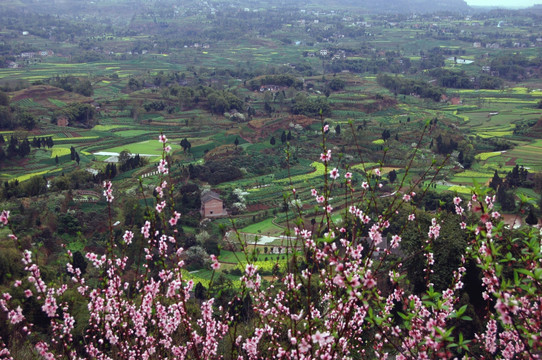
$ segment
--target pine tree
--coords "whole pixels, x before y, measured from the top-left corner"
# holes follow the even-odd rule
[[[270,140],[270,144],[273,145],[275,145],[276,141],[274,136],[272,136]]]
[[[497,190],[500,185],[502,184],[502,180],[499,175],[497,171],[498,170],[495,170],[494,175],[492,179],[489,184],[489,188],[490,187],[495,190]]]

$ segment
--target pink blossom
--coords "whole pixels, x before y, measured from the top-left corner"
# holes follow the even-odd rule
[[[181,214],[176,211],[174,211],[174,216],[171,218],[170,218],[169,222],[171,226],[175,226],[180,218]]]
[[[428,236],[430,238],[436,239],[439,237],[441,228],[436,219],[434,217],[432,220],[432,224],[429,229]]]
[[[216,255],[212,254],[210,256],[212,262],[211,266],[213,270],[218,270],[220,267],[220,263],[219,263],[217,258]]]
[[[401,237],[398,235],[394,235],[392,236],[391,247],[394,249],[398,247],[401,241]]]
[[[157,212],[160,213],[161,213],[166,206],[166,202],[164,201],[160,202],[162,203],[157,203],[156,208]]]
[[[334,168],[334,169],[330,171],[330,177],[335,180],[336,179],[339,177],[339,172],[337,168]]]
[[[326,162],[330,161],[331,159],[331,150],[327,150],[327,153],[321,153],[320,157],[321,161]]]
[[[168,139],[167,139],[166,135],[162,134],[160,134],[159,137],[159,141],[160,143],[164,143],[164,144],[166,143]]]
[[[8,313],[8,317],[10,321],[12,324],[16,324],[22,322],[25,318],[23,314],[22,313],[22,309],[19,305],[16,310],[12,310]]]
[[[124,239],[125,244],[130,245],[134,236],[133,232],[127,230],[123,236],[123,241]]]
[[[312,335],[312,342],[314,343],[318,343],[320,346],[321,347],[325,346],[328,342],[327,340],[330,336],[330,333],[326,331],[324,332],[317,331],[317,332]]]
[[[0,215],[0,222],[2,222],[4,226],[8,224],[9,214],[10,216],[10,211],[3,210],[1,214]]]
[[[352,173],[351,172],[347,172],[345,175],[346,180],[347,179],[351,179],[352,177]]]
[[[415,219],[416,218],[414,213],[408,215],[408,220],[410,221],[414,221]]]
[[[105,198],[106,196],[106,201],[110,203],[112,202],[114,198],[112,194],[112,185],[111,181],[104,181],[103,183],[104,193]]]
[[[167,166],[168,164],[166,160],[165,159],[161,159],[158,166],[158,172],[161,174],[167,175],[169,172],[169,170]]]

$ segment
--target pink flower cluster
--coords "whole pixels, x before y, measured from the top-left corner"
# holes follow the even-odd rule
[[[433,270],[439,265],[439,253],[432,248],[445,237],[440,237],[445,217],[438,213],[425,228],[417,218],[424,219],[409,203],[416,193],[395,194],[387,209],[378,209],[369,184],[364,182],[359,196],[345,195],[344,208],[342,223],[333,224],[329,202],[332,191],[325,185],[322,195],[312,188],[311,194],[318,204],[325,203],[324,211],[316,210],[322,221],[308,224],[300,206],[292,233],[285,237],[285,260],[277,261],[271,277],[257,263],[247,260],[231,301],[224,307],[212,296],[224,290],[210,288],[205,299],[192,299],[198,288],[184,267],[185,253],[176,238],[175,226],[182,215],[177,212],[167,213],[172,206],[163,191],[168,185],[164,180],[156,189],[159,200],[137,235],[126,229],[118,247],[111,246],[102,254],[86,253],[85,257],[93,266],[94,278],[85,278],[68,251],[65,279],[45,281],[31,251],[25,250],[22,256],[26,276],[13,282],[14,291],[38,302],[49,323],[49,334],[37,334],[19,299],[6,291],[0,298],[0,311],[6,314],[6,326],[34,348],[39,357],[47,359],[224,359],[336,359],[369,358],[421,359],[482,358],[524,359],[537,358],[542,351],[542,304],[540,268],[542,261],[539,238],[530,232],[523,240],[506,239],[497,221],[501,215],[493,210],[495,199],[488,195],[482,202],[474,195],[465,210],[459,197],[454,198],[455,217],[468,238],[468,248],[449,280],[438,292],[431,283]],[[480,268],[486,308],[478,320],[483,329],[466,340],[461,333],[461,326],[470,322],[462,302],[468,264]],[[409,237],[407,226],[426,240],[421,251],[427,260],[424,268],[427,291],[415,294],[405,280],[405,269],[400,261],[396,261]],[[83,302],[88,309],[88,323],[81,346],[74,344],[77,313],[81,308]],[[143,241],[140,259],[126,256],[136,238]],[[467,226],[467,213],[473,205],[481,208],[480,220]],[[104,182],[104,194],[110,203],[113,199],[111,182]],[[0,341],[0,358],[12,356],[7,344]],[[221,266],[216,255],[210,255],[211,268],[217,272]],[[2,211],[0,222],[7,226],[10,212]],[[332,158],[328,150],[320,158],[326,163]],[[334,181],[340,175],[335,167],[329,174]],[[168,174],[167,163],[163,158],[163,174]],[[162,134],[159,139],[164,146],[168,139]],[[251,259],[245,246],[245,259]],[[504,247],[511,255],[501,253]],[[352,174],[346,173],[347,184]],[[68,300],[79,295],[78,301]]]

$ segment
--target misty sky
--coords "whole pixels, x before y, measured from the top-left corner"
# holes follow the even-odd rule
[[[527,7],[531,6],[535,4],[542,4],[542,0],[465,0],[469,5],[480,6],[490,6],[513,7]]]

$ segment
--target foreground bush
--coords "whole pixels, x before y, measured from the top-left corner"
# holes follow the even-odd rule
[[[2,294],[0,301],[5,332],[0,358],[97,359],[354,359],[376,358],[421,359],[435,358],[520,359],[539,358],[542,351],[542,261],[539,233],[531,232],[511,238],[494,208],[494,197],[475,193],[468,199],[454,198],[450,206],[455,212],[453,225],[450,215],[437,211],[427,225],[417,219],[423,215],[411,203],[418,197],[416,184],[407,186],[404,179],[387,202],[380,202],[378,190],[382,185],[378,169],[356,189],[351,182],[352,174],[331,165],[336,163],[326,145],[327,125],[322,128],[323,152],[321,156],[326,175],[321,188],[311,190],[319,221],[307,221],[295,187],[284,198],[297,215],[291,222],[286,265],[273,272],[273,278],[264,280],[254,262],[247,262],[239,283],[231,289],[213,289],[213,278],[207,295],[188,278],[184,266],[184,250],[176,244],[181,240],[175,228],[181,216],[173,210],[167,153],[171,150],[163,135],[164,155],[157,169],[165,179],[156,187],[157,205],[138,235],[126,230],[121,243],[114,241],[112,226],[109,245],[104,254],[87,253],[86,258],[91,265],[84,276],[71,253],[67,251],[66,274],[59,274],[56,281],[45,283],[33,249],[21,249],[26,275],[13,281],[12,291]],[[440,241],[442,227],[452,225],[463,234],[468,244],[455,264],[435,264],[435,249]],[[420,291],[411,284],[403,238],[414,231],[423,246],[417,251],[423,270]],[[330,197],[339,182],[345,190],[341,205]],[[114,203],[112,183],[104,182],[104,195],[111,207]],[[224,306],[215,304],[226,290],[234,294]],[[454,267],[449,278],[435,275],[445,265]],[[142,251],[133,258],[126,256],[128,249],[137,243]],[[343,213],[341,227],[333,223],[332,214]],[[468,295],[478,295],[482,300],[474,309]],[[215,256],[210,257],[210,266],[218,272],[220,264]],[[0,218],[4,226],[9,226],[9,212],[4,211]],[[14,234],[4,241],[18,241]],[[251,256],[239,237],[240,246]]]

